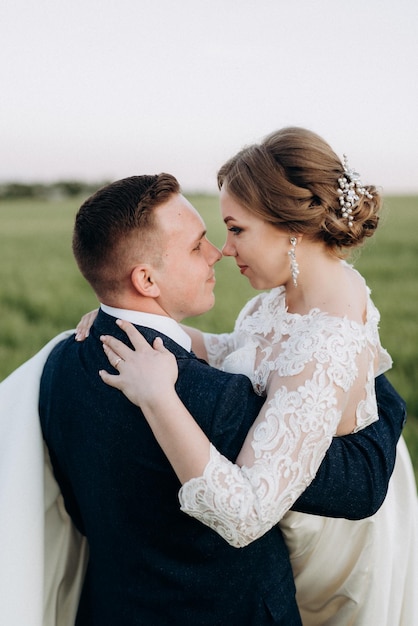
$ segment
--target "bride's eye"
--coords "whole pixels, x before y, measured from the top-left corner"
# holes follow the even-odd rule
[[[234,233],[234,234],[238,234],[242,232],[242,229],[236,226],[234,226],[229,228],[228,227],[228,231]]]

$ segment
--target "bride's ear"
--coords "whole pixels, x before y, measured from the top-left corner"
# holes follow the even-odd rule
[[[134,288],[141,296],[156,298],[160,295],[160,289],[155,281],[152,266],[144,264],[143,265],[139,265],[134,268],[131,274],[131,281]]]

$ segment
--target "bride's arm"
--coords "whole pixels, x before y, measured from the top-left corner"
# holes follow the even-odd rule
[[[103,381],[122,390],[129,399],[140,406],[156,437],[184,486],[180,494],[183,510],[210,526],[235,546],[246,545],[266,532],[282,517],[314,477],[336,430],[342,411],[336,407],[339,401],[344,402],[345,394],[341,392],[338,400],[332,383],[324,385],[323,374],[318,375],[313,366],[310,378],[301,393],[300,387],[304,377],[292,376],[286,382],[294,387],[290,390],[278,376],[274,376],[267,400],[247,438],[237,462],[248,467],[241,467],[230,462],[216,451],[174,392],[174,384],[177,374],[175,359],[157,339],[154,351],[131,325],[121,322],[120,326],[126,331],[136,352],[110,337],[104,338],[105,349],[111,364],[117,364],[120,375],[115,377],[101,371]]]
[[[181,325],[182,329],[188,334],[191,339],[192,343],[192,349],[196,356],[207,361],[207,352],[204,340],[204,336],[201,331],[192,327],[182,324]]]
[[[182,329],[188,334],[192,342],[192,350],[197,357],[206,361],[215,367],[220,368],[226,355],[231,351],[231,335],[226,333],[222,334],[216,334],[204,333],[199,330],[189,326],[181,324]],[[98,313],[98,308],[83,315],[76,327],[75,337],[76,341],[81,342],[87,338]]]
[[[235,349],[235,344],[234,333],[209,333],[200,331],[182,324],[182,328],[190,337],[192,341],[192,349],[198,358],[202,358],[212,366],[222,370],[225,358]]]
[[[181,324],[182,329],[188,334],[192,342],[192,349],[196,356],[205,360],[208,358],[203,333],[199,330],[189,326]],[[84,341],[88,336],[91,328],[98,314],[98,309],[95,309],[83,315],[76,327],[75,339],[80,342]]]
[[[379,377],[376,383],[380,420],[351,436],[334,437],[317,474],[312,483],[295,504],[295,509],[313,514],[352,519],[360,519],[374,514],[381,504],[386,494],[396,455],[396,445],[405,421],[405,403],[384,377]],[[163,349],[154,351],[137,332],[134,328],[122,323],[138,352],[133,352],[124,344],[110,338],[105,341],[114,347],[116,352],[106,348],[111,363],[115,364],[119,356],[126,360],[126,368],[121,361],[118,365],[122,375],[114,377],[102,371],[102,378],[109,384],[123,391],[134,403],[143,405],[149,391],[162,401],[157,412],[153,412],[152,401],[145,409],[157,439],[162,445],[168,457],[173,463],[181,481],[186,482],[190,476],[200,477],[208,458],[208,452],[216,453],[186,410],[172,390],[177,376],[177,365],[173,356]],[[237,540],[235,531],[230,532],[228,525],[218,523],[211,511],[216,502],[206,502],[207,510],[194,515],[212,527],[232,545],[243,545],[253,540],[253,527],[246,537],[245,528],[241,528],[241,537]],[[239,512],[242,519],[246,518],[253,493],[247,501],[245,486],[236,489],[235,499],[236,507],[241,502]],[[144,348],[146,367],[141,369],[141,353]],[[290,428],[289,437],[296,436],[298,425],[293,423],[293,436]],[[209,494],[203,481],[203,493],[206,498]],[[145,371],[151,374],[147,383],[144,378]],[[168,395],[161,395],[162,388],[168,389]],[[305,399],[309,414],[309,393]],[[185,455],[179,452],[185,444]],[[195,446],[194,436],[200,444]],[[149,368],[152,361],[155,369]],[[176,421],[178,417],[180,421],[180,428]],[[290,506],[291,497],[285,507]],[[232,519],[232,530],[235,523]]]
[[[199,330],[189,326],[181,324],[182,329],[188,334],[192,342],[192,351],[200,358],[207,359],[207,353],[204,341],[203,333]],[[75,339],[78,341],[84,341],[88,336],[91,328],[97,316],[99,308],[97,308],[83,315],[76,327],[76,334]]]

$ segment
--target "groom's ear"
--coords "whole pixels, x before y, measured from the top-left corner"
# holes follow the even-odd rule
[[[131,281],[134,288],[140,295],[147,297],[155,298],[160,295],[160,290],[154,278],[154,272],[152,266],[147,264],[143,264],[135,267],[131,274]]]

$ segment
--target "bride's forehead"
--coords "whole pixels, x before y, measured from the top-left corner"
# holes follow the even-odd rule
[[[222,219],[226,222],[226,218],[233,219],[250,219],[253,215],[249,210],[232,197],[227,198],[220,198],[220,210]]]

